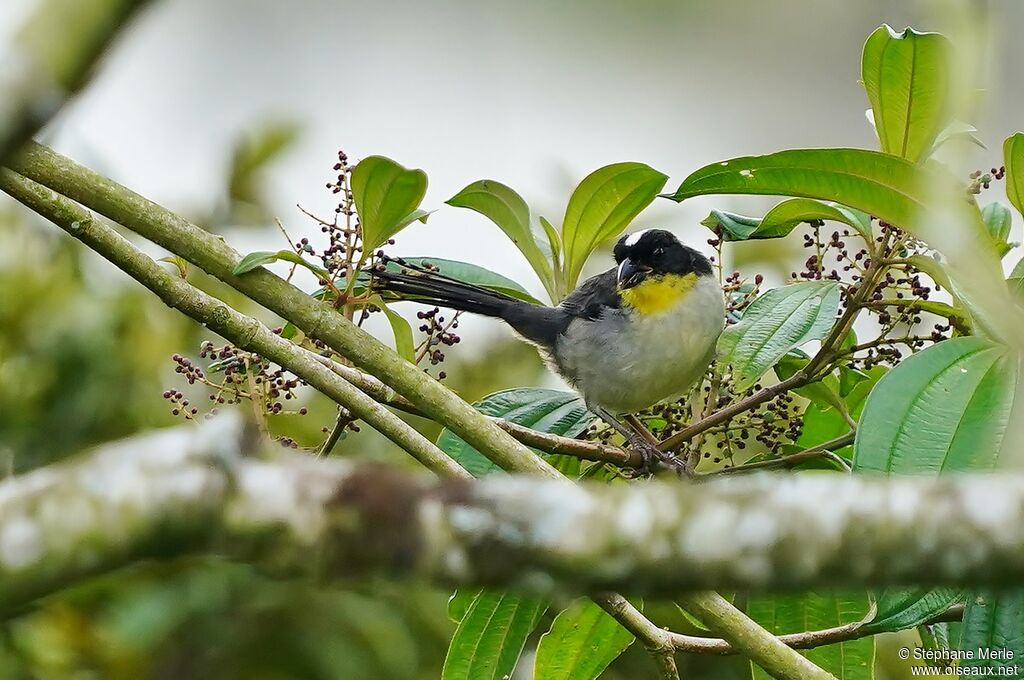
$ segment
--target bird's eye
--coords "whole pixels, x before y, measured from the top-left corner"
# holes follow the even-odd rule
[[[665,249],[661,247],[659,247],[652,252],[655,257],[659,257],[665,254]]]

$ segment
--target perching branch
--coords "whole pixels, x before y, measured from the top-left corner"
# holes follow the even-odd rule
[[[0,164],[57,113],[60,108],[86,81],[93,66],[117,32],[145,2],[140,0],[45,0],[19,32],[0,57],[0,92],[4,93],[0,101]]]
[[[153,241],[218,278],[302,329],[308,336],[317,338],[391,387],[432,418],[445,425],[503,469],[553,479],[564,479],[556,470],[454,394],[423,373],[333,309],[262,268],[238,277],[231,272],[241,259],[226,243],[160,206],[38,144],[30,143],[12,164],[19,173],[98,212]],[[710,616],[730,642],[773,675],[786,676],[805,666],[806,661],[796,653],[763,655],[764,645],[774,637],[727,603]],[[619,620],[626,628],[650,647],[659,641],[646,638],[647,629]],[[594,598],[602,607],[610,603],[603,598]],[[664,665],[663,677],[675,677]],[[743,633],[729,637],[735,629]]]

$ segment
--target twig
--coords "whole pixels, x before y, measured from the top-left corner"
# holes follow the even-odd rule
[[[595,597],[595,601],[609,614],[641,640],[647,652],[652,656],[660,676],[664,680],[680,680],[675,661],[674,655],[677,648],[670,632],[659,627],[647,618],[625,598],[615,593],[606,593]]]
[[[778,639],[784,644],[794,649],[809,649],[854,640],[873,635],[879,632],[868,627],[861,621],[827,629],[779,635]],[[673,646],[680,652],[719,655],[731,655],[741,653],[726,640],[686,635],[677,633],[669,633]],[[961,621],[964,614],[964,604],[957,604],[927,620],[923,625],[932,625],[938,623]]]
[[[955,329],[964,334],[968,334],[971,332],[969,316],[961,310],[942,302],[927,300],[893,298],[880,301],[869,301],[864,303],[863,307],[874,309],[882,309],[888,307],[895,307],[909,312],[920,311],[946,318]]]
[[[847,446],[855,440],[855,432],[851,432],[816,446],[791,454],[771,459],[759,461],[720,469],[699,476],[704,477],[769,469],[783,468],[788,469],[808,460],[824,457],[836,450]]]
[[[326,438],[317,451],[317,457],[329,456],[332,451],[347,427],[353,420],[352,414],[343,406],[338,406],[336,419]]]

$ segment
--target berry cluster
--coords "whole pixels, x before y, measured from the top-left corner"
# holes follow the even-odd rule
[[[418,327],[419,331],[425,334],[425,338],[416,349],[416,359],[418,364],[425,359],[429,359],[431,365],[435,366],[443,362],[446,356],[441,347],[451,347],[461,342],[460,336],[453,331],[458,328],[460,312],[454,313],[451,318],[446,321],[445,317],[440,315],[441,310],[436,307],[430,310],[417,312],[417,319],[425,322]],[[438,373],[438,378],[442,380],[446,377],[446,373],[442,371]]]

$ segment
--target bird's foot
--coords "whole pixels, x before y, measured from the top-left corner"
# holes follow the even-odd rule
[[[633,477],[649,476],[661,469],[667,469],[672,471],[680,477],[694,477],[693,472],[685,461],[670,453],[662,451],[643,437],[637,435],[629,438],[630,447],[640,455],[641,462],[634,472]]]

